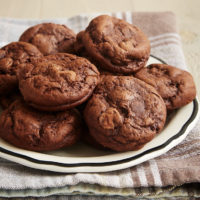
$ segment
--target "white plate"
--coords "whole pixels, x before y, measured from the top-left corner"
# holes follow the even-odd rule
[[[41,153],[24,150],[16,147],[0,139],[0,157],[4,158],[29,167],[34,168],[58,172],[64,172],[68,173],[73,172],[101,172],[117,170],[127,168],[138,164],[148,160],[155,157],[159,156],[164,153],[178,144],[186,137],[189,132],[194,126],[197,121],[199,114],[199,106],[196,98],[194,101],[178,110],[174,112],[169,116],[165,127],[161,133],[156,136],[153,140],[148,143],[141,149],[137,151],[131,151],[120,153],[109,151],[98,150],[88,146],[82,143],[77,144],[72,147],[67,148],[55,151]],[[164,62],[152,56],[151,56],[149,60],[148,64],[155,63],[159,63]]]

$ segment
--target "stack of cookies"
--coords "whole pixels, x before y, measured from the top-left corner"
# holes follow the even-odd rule
[[[160,133],[164,127],[168,111],[177,109],[191,102],[196,96],[195,84],[191,75],[187,72],[165,64],[155,64],[145,67],[150,55],[150,44],[148,39],[140,29],[122,20],[106,15],[101,15],[92,20],[86,29],[76,35],[73,31],[64,25],[45,23],[31,27],[22,34],[18,42],[13,42],[0,49],[0,103],[4,109],[0,117],[0,137],[18,147],[35,151],[49,151],[72,145],[81,139],[98,148],[108,149],[116,151],[123,151],[138,150]]]

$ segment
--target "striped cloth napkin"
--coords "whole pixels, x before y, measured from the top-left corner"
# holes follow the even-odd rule
[[[122,197],[131,197],[134,199],[142,196],[152,198],[156,195],[161,197],[165,196],[179,195],[186,196],[190,193],[191,195],[191,190],[184,190],[185,183],[200,183],[200,121],[197,125],[182,143],[175,147],[165,154],[157,158],[145,162],[139,165],[126,169],[117,171],[102,173],[85,173],[63,174],[32,169],[0,158],[0,197],[21,197],[34,196],[32,197],[55,195],[69,195],[64,197],[61,196],[56,198],[55,196],[43,199],[72,199],[76,200],[81,199],[122,199]],[[185,69],[187,69],[182,50],[181,45],[180,37],[177,32],[176,20],[174,14],[170,12],[154,13],[142,13],[121,12],[117,13],[106,13],[123,19],[140,27],[148,36],[151,42],[151,54],[162,59],[167,63]],[[81,15],[67,19],[33,20],[26,20],[10,19],[0,18],[0,46],[12,41],[17,41],[21,33],[30,26],[43,22],[51,22],[65,24],[77,32],[84,29],[88,24],[91,19],[100,14],[100,13],[92,15]],[[192,192],[195,197],[200,197],[199,189]],[[200,187],[196,184],[192,188]],[[100,195],[95,197],[92,195]]]

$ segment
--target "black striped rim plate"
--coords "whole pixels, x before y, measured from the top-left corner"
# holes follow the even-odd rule
[[[68,173],[75,172],[101,172],[112,171],[116,170],[123,169],[136,165],[155,157],[159,156],[165,153],[172,148],[180,143],[187,135],[196,123],[200,114],[199,109],[199,104],[197,98],[194,101],[187,105],[170,114],[164,129],[161,133],[156,136],[153,140],[148,143],[141,149],[137,151],[132,151],[120,153],[109,151],[98,150],[88,146],[82,143],[79,143],[71,147],[50,152],[39,153],[25,150],[15,147],[0,139],[0,157],[1,157],[14,162],[33,168],[51,171]],[[166,63],[157,57],[151,56],[149,60],[148,64],[155,63]]]

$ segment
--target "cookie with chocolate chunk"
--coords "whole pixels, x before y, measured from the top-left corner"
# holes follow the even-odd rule
[[[19,87],[22,94],[26,102],[32,106],[38,109],[48,111],[58,111],[67,109],[72,108],[82,103],[88,99],[92,93],[97,84],[99,80],[99,73],[96,67],[92,64],[86,59],[73,55],[65,53],[59,53],[57,54],[51,55],[35,60],[31,63],[25,64],[20,67],[19,76]]]
[[[43,23],[31,27],[24,32],[21,36],[19,40],[22,41],[28,42],[34,44],[44,55],[48,55],[53,54],[60,52],[72,53],[74,51],[73,46],[75,41],[76,35],[72,30],[67,27],[68,26],[58,24],[50,23]]]
[[[16,75],[19,65],[20,64],[29,62],[32,59],[42,56],[41,52],[34,45],[24,42],[12,42],[5,46],[0,49],[0,95],[3,95],[9,93],[13,90],[17,88],[18,88],[18,81]]]
[[[80,34],[80,38],[83,46],[79,46],[80,51],[84,47],[87,52],[87,54],[99,64],[99,66],[107,70],[120,73],[127,74],[133,73],[137,71],[141,68],[145,66],[150,54],[150,45],[149,41],[143,32],[137,27],[126,22],[126,21],[113,17],[106,15],[101,15],[92,20],[86,30]]]
[[[138,78],[153,86],[158,92],[164,100],[165,103],[168,110],[171,110],[179,108],[191,102],[196,96],[196,90],[194,81],[190,73],[186,71],[177,68],[166,64],[152,64],[142,69],[134,75]]]
[[[38,111],[27,105],[21,100],[17,100],[12,104],[10,105],[8,109],[4,110],[0,117],[0,137],[12,144],[20,148],[36,151],[46,151],[55,150],[64,147],[70,146],[76,142],[79,139],[82,125],[81,119],[79,113],[74,109],[61,112],[51,113]]]
[[[142,147],[164,128],[166,117],[166,107],[162,98],[153,87],[140,80],[130,76],[114,76],[109,75],[105,76],[102,76],[102,79],[95,90],[84,111],[84,118],[88,126],[90,133],[99,144],[116,151],[122,151],[137,150]]]

